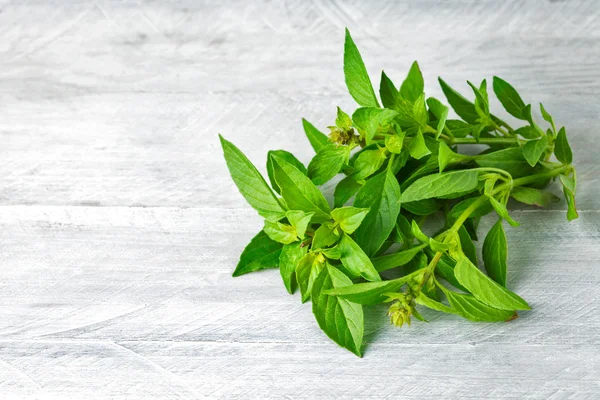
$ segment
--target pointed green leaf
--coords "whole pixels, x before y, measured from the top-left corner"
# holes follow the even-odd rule
[[[527,139],[536,139],[540,137],[541,136],[541,132],[534,126],[529,125],[527,126],[521,127],[515,130],[515,133]]]
[[[563,126],[559,131],[556,138],[555,144],[554,153],[557,159],[564,164],[571,164],[573,160],[572,157],[572,151],[567,139],[566,134],[565,128]]]
[[[466,258],[462,258],[455,266],[454,271],[457,280],[472,293],[475,298],[491,307],[506,310],[529,310],[530,306],[520,297],[494,281],[484,274]]]
[[[276,268],[278,264],[280,253],[283,245],[270,239],[265,232],[261,231],[251,240],[242,253],[233,275],[235,277],[248,273],[269,268]]]
[[[493,86],[494,92],[507,112],[516,118],[524,120],[528,120],[528,116],[525,110],[526,105],[521,98],[517,91],[507,82],[496,76],[493,76]]]
[[[323,195],[307,176],[306,176],[294,166],[283,159],[275,155],[270,155],[274,162],[274,177],[281,190],[281,194],[290,209],[301,210],[307,213],[314,212],[313,222],[318,222],[328,220],[329,218],[330,207]]]
[[[273,166],[273,161],[270,155],[275,155],[285,160],[289,163],[295,166],[301,172],[306,175],[308,174],[307,170],[303,163],[298,160],[293,154],[284,150],[272,150],[268,152],[267,159],[267,169],[268,177],[272,187],[276,192],[280,194],[280,189],[276,182],[274,177]]]
[[[279,263],[280,273],[287,291],[291,294],[295,292],[297,283],[295,277],[295,272],[299,262],[307,253],[308,249],[308,246],[303,246],[301,242],[295,242],[293,243],[284,245],[279,256]]]
[[[543,136],[539,139],[529,141],[522,147],[523,155],[527,161],[532,167],[535,166],[546,149],[548,145],[548,138],[545,136]]]
[[[306,213],[302,211],[298,210],[290,210],[285,213],[286,216],[291,225],[293,226],[299,238],[302,239],[305,237],[305,232],[309,225],[314,213]]]
[[[354,162],[353,167],[352,179],[356,181],[364,180],[379,170],[387,158],[384,147],[380,149],[363,151]]]
[[[458,233],[461,247],[463,252],[471,262],[477,265],[478,261],[477,260],[477,251],[474,243],[466,229],[464,225],[459,228]]]
[[[412,158],[420,159],[427,155],[431,154],[431,152],[425,143],[423,135],[420,128],[415,135],[411,139],[408,145],[408,149]]]
[[[477,189],[478,179],[478,170],[461,170],[449,172],[429,175],[421,178],[417,180],[404,191],[400,199],[401,203],[416,201],[431,198],[453,198],[453,196],[461,196],[464,194]]]
[[[326,294],[350,301],[351,302],[364,305],[372,305],[384,302],[387,298],[386,293],[391,293],[396,292],[404,286],[407,282],[413,278],[417,274],[412,274],[396,279],[387,281],[359,283],[339,288],[331,289],[326,292]]]
[[[219,135],[225,159],[232,178],[241,193],[246,200],[260,215],[269,220],[276,221],[283,218],[284,210],[262,176],[254,166],[242,152],[234,145]]]
[[[364,186],[358,191],[354,202],[354,206],[362,208],[370,208],[369,212],[355,233],[356,241],[368,256],[372,256],[377,252],[389,235],[394,227],[396,219],[400,211],[400,190],[398,182],[396,178],[389,168],[368,180]]]
[[[439,137],[443,130],[448,116],[449,108],[443,104],[438,100],[432,97],[427,99],[427,104],[430,110],[435,116],[437,120],[436,131],[437,131],[436,138],[440,138]]]
[[[301,300],[304,304],[310,298],[314,283],[317,278],[326,265],[324,257],[316,253],[308,253],[299,260],[296,269],[296,280],[300,288],[301,294]]]
[[[354,276],[351,277],[356,277],[360,276],[369,281],[380,281],[381,279],[377,271],[368,256],[363,251],[359,245],[346,233],[342,233],[338,247],[341,252],[341,257],[340,259],[345,268]]]
[[[499,219],[493,226],[488,233],[485,238],[483,246],[483,257],[486,270],[489,276],[501,286],[506,287],[507,271],[507,242],[501,219]]]
[[[441,87],[450,105],[453,109],[462,119],[470,124],[476,124],[479,117],[475,109],[474,104],[465,98],[460,94],[453,89],[444,81],[440,78],[438,78]]]
[[[346,177],[339,182],[336,186],[334,193],[334,207],[341,207],[353,197],[363,185],[357,182],[351,177]]]
[[[350,130],[352,127],[352,121],[349,115],[340,109],[340,107],[337,107],[337,115],[336,120],[335,122],[337,127],[344,130]]]
[[[552,193],[533,188],[525,187],[514,187],[510,194],[514,199],[522,203],[539,206],[540,207],[548,207],[550,204],[559,202],[560,200],[557,196]]]
[[[387,133],[394,119],[398,116],[398,112],[388,109],[383,109],[371,107],[363,107],[358,109],[353,113],[352,118],[354,125],[364,137],[367,145],[370,144],[373,138],[378,132]]]
[[[315,152],[317,152],[323,147],[329,144],[328,137],[317,129],[309,122],[303,118],[302,121],[304,130],[307,137],[309,141]]]
[[[413,103],[423,94],[424,90],[424,80],[417,61],[414,61],[409,71],[407,76],[403,82],[400,89],[400,94],[402,98],[409,101]]]
[[[352,38],[347,28],[346,30],[344,50],[344,71],[346,84],[351,95],[359,105],[367,107],[380,107],[375,94],[369,76],[359,51]]]
[[[408,264],[422,249],[428,246],[428,244],[423,244],[403,251],[378,257],[371,260],[375,268],[379,272],[384,271]]]
[[[540,103],[540,109],[543,119],[549,123],[552,127],[552,131],[555,132],[556,132],[556,127],[553,118],[546,110],[542,103]]]
[[[452,314],[457,314],[456,310],[450,307],[446,306],[446,305],[428,297],[424,293],[420,293],[420,294],[415,300],[416,303],[431,309],[442,312]]]
[[[489,200],[499,217],[500,217],[508,222],[512,227],[520,226],[520,223],[512,219],[507,210],[506,205],[500,202],[493,197],[489,197]]]
[[[497,309],[489,306],[477,300],[474,296],[465,294],[458,293],[442,288],[452,308],[459,315],[466,319],[477,322],[494,322],[507,321],[513,318],[515,314],[513,310],[510,311]]]
[[[399,92],[393,83],[387,75],[382,70],[380,85],[380,95],[382,103],[385,108],[392,109],[396,109],[399,102]]]
[[[290,225],[279,222],[272,222],[265,219],[263,231],[268,235],[271,240],[284,244],[289,244],[298,240],[295,228]]]
[[[337,208],[332,211],[331,215],[335,222],[339,224],[340,228],[347,234],[351,234],[358,228],[369,211],[369,208],[345,207],[340,207],[342,208]]]
[[[318,277],[313,286],[312,301],[313,312],[320,328],[325,332],[328,337],[341,346],[349,350],[360,357],[362,343],[364,332],[364,318],[362,306],[324,293],[328,290],[352,285],[352,281],[341,272],[331,265],[327,265]]]
[[[312,242],[311,248],[314,250],[325,248],[330,246],[336,243],[339,239],[339,234],[332,229],[328,223],[325,223],[318,228],[315,232]]]
[[[401,132],[398,134],[390,134],[385,136],[385,145],[387,150],[391,153],[396,154],[400,154],[402,150],[405,133]]]
[[[322,185],[331,179],[340,172],[343,166],[348,162],[350,151],[350,147],[346,146],[339,146],[335,144],[329,144],[329,145],[322,147],[316,154],[308,165],[308,175],[315,185]]]

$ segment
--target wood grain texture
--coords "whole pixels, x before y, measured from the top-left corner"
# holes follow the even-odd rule
[[[401,398],[596,399],[600,397],[600,198],[597,130],[600,51],[600,10],[594,1],[406,1],[385,3],[361,1],[203,1],[146,2],[90,1],[57,2],[0,0],[0,329],[0,398],[112,399]],[[355,106],[345,88],[342,72],[343,27],[349,26],[373,77],[383,68],[398,83],[416,58],[424,71],[427,94],[441,96],[437,76],[466,91],[465,80],[499,75],[515,85],[527,101],[541,101],[568,130],[578,170],[580,219],[567,225],[563,202],[546,211],[516,205],[512,214],[523,226],[507,230],[509,250],[509,285],[534,307],[508,324],[479,324],[428,311],[429,324],[416,323],[409,329],[395,329],[386,323],[385,310],[374,306],[368,311],[365,358],[359,359],[330,342],[316,325],[309,306],[286,293],[277,270],[265,271],[233,279],[231,275],[243,247],[261,227],[261,219],[246,205],[228,176],[216,135],[218,131],[237,145],[262,169],[267,150],[287,147],[307,162],[312,155],[299,121],[303,116],[323,129],[335,118],[336,105],[348,110]],[[484,233],[494,221],[486,218],[480,228]]]

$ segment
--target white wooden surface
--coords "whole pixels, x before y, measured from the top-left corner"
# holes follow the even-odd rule
[[[239,399],[411,398],[600,399],[600,232],[598,130],[600,78],[600,8],[595,1],[404,1],[381,4],[366,1],[256,2],[229,1],[129,2],[58,2],[1,0],[0,15],[0,398],[115,399],[182,398]],[[507,324],[473,324],[452,316],[426,313],[431,321],[400,330],[387,325],[384,308],[369,309],[366,356],[360,360],[331,342],[318,330],[309,306],[286,294],[277,271],[266,271],[234,279],[230,277],[242,248],[261,226],[260,219],[246,205],[229,178],[217,140],[220,131],[262,166],[267,149],[288,148],[308,162],[311,152],[301,130],[300,116],[323,128],[333,120],[337,104],[349,110],[354,106],[345,89],[341,65],[344,25],[351,30],[374,77],[383,67],[398,83],[414,58],[420,60],[429,94],[440,96],[437,74],[466,90],[465,80],[501,75],[519,88],[527,101],[541,101],[568,130],[578,167],[580,219],[567,225],[563,203],[548,211],[525,209],[512,212],[523,226],[509,231],[510,286],[529,301],[534,310]]]

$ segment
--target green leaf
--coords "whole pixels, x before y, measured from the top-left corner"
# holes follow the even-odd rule
[[[284,224],[280,222],[272,222],[265,219],[263,231],[268,235],[271,240],[281,243],[285,244],[289,244],[298,240],[295,228],[290,225]]]
[[[281,244],[270,239],[265,232],[261,231],[256,235],[246,247],[242,253],[233,275],[235,277],[248,273],[264,269],[277,267],[282,246]]]
[[[353,171],[352,178],[356,181],[364,180],[380,169],[387,157],[386,155],[385,148],[363,151],[356,159],[353,165],[354,170]]]
[[[392,109],[396,109],[399,103],[399,92],[393,83],[387,75],[382,70],[380,85],[380,95],[382,103],[385,108]]]
[[[375,269],[379,272],[385,271],[391,269],[408,264],[421,250],[428,246],[428,244],[421,244],[423,245],[416,246],[406,250],[391,254],[378,257],[371,260]]]
[[[447,165],[452,164],[458,163],[469,160],[471,156],[466,156],[461,154],[455,153],[444,141],[440,141],[439,144],[438,155],[438,159],[439,171],[443,172]]]
[[[455,287],[463,291],[468,292],[468,290],[461,285],[458,281],[454,275],[454,268],[456,263],[451,257],[444,253],[438,262],[435,269],[436,274],[442,277],[449,283]],[[425,249],[426,254],[431,258],[436,254],[430,249]]]
[[[306,213],[302,211],[298,210],[290,210],[285,213],[287,218],[290,223],[294,228],[298,237],[302,239],[305,237],[305,232],[309,225],[314,213]]]
[[[340,172],[343,166],[348,162],[350,151],[350,147],[346,146],[340,146],[333,144],[329,144],[319,150],[308,165],[308,175],[315,185],[322,185],[331,179]]]
[[[307,253],[308,249],[308,246],[302,246],[302,242],[296,242],[294,243],[284,245],[279,256],[279,265],[280,273],[287,291],[291,294],[295,292],[297,283],[295,279],[295,272],[299,262]]]
[[[302,121],[304,130],[307,137],[309,141],[315,152],[318,152],[322,147],[326,146],[330,143],[327,136],[314,127],[310,122],[303,118]]]
[[[441,208],[442,204],[435,199],[431,198],[418,201],[408,202],[402,203],[402,208],[413,214],[423,216],[432,214],[436,212]]]
[[[363,251],[359,245],[346,233],[342,233],[338,247],[341,252],[341,257],[340,259],[345,268],[354,276],[351,277],[356,277],[360,276],[369,281],[380,281],[381,279],[377,271],[368,256]]]
[[[416,303],[431,309],[442,312],[452,314],[457,314],[456,310],[428,297],[424,293],[420,293],[418,297],[415,300]]]
[[[421,94],[421,96],[415,100],[412,109],[412,115],[417,127],[423,128],[427,127],[428,121],[428,113],[425,104],[424,94]]]
[[[425,156],[431,154],[431,152],[425,143],[423,135],[420,128],[415,135],[411,139],[408,145],[408,149],[412,157],[416,159],[420,159]]]
[[[313,238],[311,247],[313,250],[320,249],[331,246],[336,243],[339,239],[339,234],[337,233],[327,223],[322,225],[316,230]]]
[[[511,311],[502,310],[487,306],[487,305],[477,300],[474,296],[470,295],[453,292],[442,287],[442,290],[446,296],[452,308],[459,315],[466,319],[477,322],[492,322],[507,321],[513,318],[515,313],[511,309]]]
[[[523,154],[528,163],[532,166],[535,166],[546,149],[548,145],[548,139],[546,136],[542,136],[540,139],[528,141],[522,148]]]
[[[576,209],[575,197],[576,189],[576,177],[571,178],[565,175],[559,175],[559,178],[563,186],[563,191],[567,204],[568,208],[567,212],[567,216],[568,222],[578,218],[578,213]]]
[[[369,208],[345,207],[340,207],[342,208],[337,208],[332,211],[331,215],[335,222],[339,224],[340,228],[347,234],[351,234],[358,228],[369,211]]]
[[[353,113],[352,118],[354,125],[364,137],[367,145],[369,145],[374,137],[378,132],[387,133],[394,119],[398,116],[398,112],[393,110],[370,107],[360,107]]]
[[[523,156],[522,149],[518,147],[514,147],[475,156],[474,161],[481,167],[486,167],[502,169],[510,173],[513,178],[517,178],[527,175],[531,175],[539,171],[530,166]]]
[[[443,130],[448,116],[449,108],[443,104],[438,100],[432,97],[427,99],[427,104],[430,110],[435,116],[438,122],[437,123],[436,132],[437,130],[436,139],[439,137]]]
[[[453,223],[467,208],[471,206],[473,202],[477,201],[478,197],[473,197],[464,200],[460,202],[453,207],[448,215],[448,222]],[[488,214],[494,210],[490,203],[487,202],[483,205],[482,205],[473,211],[470,215],[472,218],[476,218],[481,217]]]
[[[351,177],[346,177],[339,182],[336,186],[334,193],[334,207],[340,207],[350,200],[362,186],[361,184],[357,182]]]
[[[320,273],[325,267],[326,264],[323,256],[319,254],[309,252],[299,260],[296,269],[296,279],[300,288],[301,294],[301,300],[304,304],[310,298],[314,283]]]
[[[514,199],[522,203],[539,206],[540,207],[548,207],[552,203],[556,203],[561,200],[555,195],[549,192],[533,188],[525,187],[514,187],[510,194]]]
[[[540,103],[540,109],[542,116],[544,120],[551,124],[553,133],[556,133],[556,127],[553,118],[546,110],[542,103]]]
[[[520,226],[520,223],[519,223],[511,218],[506,207],[506,205],[500,202],[493,197],[489,197],[490,202],[493,207],[498,215],[500,217],[508,222],[512,227]]]
[[[340,109],[340,107],[337,107],[337,115],[336,120],[335,122],[337,127],[346,131],[351,129],[352,127],[352,121],[349,115]]]
[[[300,210],[309,213],[314,211],[313,222],[321,222],[329,219],[330,207],[323,195],[307,176],[306,176],[294,166],[283,159],[275,155],[270,155],[274,162],[274,177],[281,190],[281,194],[290,209]]]
[[[369,107],[380,107],[376,97],[369,77],[365,66],[359,51],[352,38],[347,28],[346,30],[344,50],[344,72],[346,84],[351,95],[360,106]]]
[[[507,82],[498,77],[494,76],[493,79],[493,88],[494,92],[507,112],[516,118],[523,120],[528,120],[528,113],[524,110],[526,106],[517,91]]]
[[[458,233],[459,237],[461,246],[463,252],[467,257],[473,264],[477,265],[477,253],[475,245],[472,240],[464,225],[459,228]]]
[[[486,82],[485,79],[482,83],[482,88],[484,88],[483,92],[478,88],[468,81],[467,82],[472,89],[476,97],[475,106],[476,111],[480,117],[489,116],[489,105],[487,99],[487,93],[485,92]]]
[[[489,231],[485,238],[483,245],[483,257],[486,270],[489,276],[496,282],[506,288],[507,272],[507,242],[501,219],[499,219]]]
[[[556,157],[561,163],[566,164],[571,164],[573,160],[572,159],[572,151],[567,139],[566,134],[565,128],[563,126],[559,131],[556,138],[555,144],[554,153]]]
[[[451,132],[453,136],[459,138],[463,138],[471,134],[474,128],[473,126],[463,121],[459,120],[447,119],[445,125]]]
[[[386,293],[391,293],[396,292],[410,280],[414,277],[412,274],[397,279],[386,281],[360,283],[329,290],[325,293],[354,303],[365,305],[372,305],[384,302],[387,298]]]
[[[325,249],[321,249],[320,252],[322,254],[329,259],[338,260],[342,257],[341,251],[338,246],[333,246],[335,247]]]
[[[421,200],[431,198],[452,198],[464,195],[464,194],[477,189],[478,179],[478,170],[461,170],[449,172],[429,175],[421,178],[417,180],[404,191],[400,199],[402,203]]]
[[[497,283],[484,274],[466,258],[462,258],[455,266],[454,271],[457,280],[472,293],[475,298],[491,307],[506,310],[529,310],[530,306],[520,297]]]
[[[341,272],[331,265],[327,265],[318,277],[313,286],[312,303],[313,312],[320,328],[325,332],[328,337],[341,346],[349,350],[360,357],[362,343],[364,332],[364,319],[362,306],[324,293],[331,289],[340,288],[351,285],[352,281]]]
[[[527,139],[536,139],[540,137],[541,136],[541,132],[534,126],[529,125],[527,126],[521,127],[515,130],[515,133]]]
[[[226,162],[232,178],[241,193],[246,200],[261,216],[272,221],[276,221],[283,218],[284,211],[277,198],[267,184],[263,177],[243,153],[234,145],[219,135]]]
[[[285,160],[289,163],[293,165],[304,174],[307,175],[307,170],[303,163],[298,160],[293,154],[284,150],[272,150],[268,152],[267,159],[267,169],[268,177],[272,187],[276,192],[280,194],[280,189],[275,180],[274,176],[273,167],[273,163],[271,155],[275,155]]]
[[[424,90],[424,80],[417,61],[414,61],[409,71],[407,76],[403,82],[400,88],[400,94],[402,98],[409,101],[413,103],[423,94]]]
[[[357,242],[367,255],[372,256],[376,253],[390,234],[395,225],[396,219],[400,211],[400,190],[398,182],[392,171],[389,168],[370,179],[366,183],[358,192],[354,202],[354,206],[362,208],[369,208],[370,210],[360,226],[355,233],[355,237]]]
[[[450,105],[453,109],[462,119],[470,124],[476,124],[479,117],[475,109],[474,104],[465,98],[460,94],[453,89],[444,81],[440,78],[438,78],[441,87]]]

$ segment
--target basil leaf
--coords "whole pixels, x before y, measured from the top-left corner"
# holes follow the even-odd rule
[[[515,147],[505,149],[475,156],[474,160],[478,166],[496,168],[502,169],[510,173],[513,178],[523,177],[522,176],[535,174],[537,172],[541,172],[530,166],[524,157],[521,148]]]
[[[475,107],[476,111],[480,117],[489,116],[489,105],[487,99],[487,92],[485,92],[486,85],[486,81],[483,79],[482,85],[483,91],[476,87],[469,81],[467,81],[468,85],[472,88],[476,98],[475,103]]]
[[[501,219],[499,219],[489,231],[485,238],[483,245],[483,258],[486,270],[489,276],[496,282],[506,288],[507,272],[507,242]]]
[[[350,148],[347,146],[340,146],[333,144],[329,144],[329,145],[322,147],[316,154],[308,165],[308,175],[315,185],[322,185],[331,179],[340,172],[342,168],[348,161],[350,152]]]
[[[455,205],[448,214],[448,222],[453,223],[471,204],[477,200],[477,197],[473,197],[464,200]],[[481,217],[488,214],[495,210],[489,202],[486,203],[475,209],[470,215],[471,218],[476,218]]]
[[[358,156],[353,165],[354,170],[353,171],[352,178],[356,181],[364,180],[380,169],[387,157],[384,148],[381,149],[364,151]]]
[[[465,257],[456,263],[454,270],[455,276],[459,282],[471,292],[476,299],[492,307],[504,310],[529,310],[530,306],[520,297],[497,283],[484,274]]]
[[[396,219],[400,211],[400,190],[398,181],[389,168],[368,180],[365,184],[358,192],[354,202],[354,206],[362,208],[369,208],[370,210],[360,226],[355,233],[356,241],[368,256],[373,256],[379,249],[390,234],[395,225]]]
[[[415,300],[416,303],[431,309],[442,312],[452,314],[457,314],[456,310],[428,297],[423,293],[421,292]]]
[[[328,337],[341,346],[349,350],[360,357],[362,343],[364,332],[364,318],[362,306],[337,297],[324,294],[327,290],[351,285],[352,281],[341,272],[331,265],[327,264],[314,283],[312,297],[312,309],[320,328],[325,332]]]
[[[506,321],[512,319],[514,316],[514,311],[501,310],[489,306],[479,301],[473,295],[462,294],[448,290],[442,287],[442,290],[446,296],[453,310],[455,310],[457,314],[466,319],[477,322],[493,322]]]
[[[474,104],[465,98],[460,94],[453,89],[444,81],[440,78],[438,78],[441,87],[443,92],[447,98],[448,102],[453,109],[462,119],[470,124],[476,124],[479,117],[475,109]]]
[[[354,125],[364,137],[367,145],[369,145],[374,137],[380,130],[386,132],[390,128],[392,121],[399,115],[396,111],[388,109],[383,109],[372,107],[363,107],[358,109],[353,113],[352,118]]]
[[[293,242],[298,240],[298,237],[295,228],[290,225],[284,224],[280,222],[272,222],[265,219],[263,231],[268,235],[271,240],[284,244],[289,244]]]
[[[315,152],[318,152],[322,147],[326,146],[330,143],[327,136],[316,128],[309,122],[303,118],[302,122],[305,133],[309,141]]]
[[[489,196],[489,200],[499,217],[506,220],[512,227],[520,226],[520,223],[519,223],[511,218],[505,205],[494,198]]]
[[[494,92],[507,112],[516,118],[523,120],[528,120],[528,113],[524,111],[526,106],[517,91],[507,82],[496,76],[493,76],[493,88]]]
[[[425,143],[423,135],[420,128],[415,135],[411,139],[408,145],[408,149],[412,157],[416,159],[420,159],[425,156],[431,154],[431,152]]]
[[[242,195],[246,200],[260,215],[269,220],[276,221],[283,218],[284,211],[277,198],[267,184],[263,177],[243,153],[234,145],[219,135],[226,162],[232,178]]]
[[[423,94],[424,90],[424,80],[417,61],[414,61],[409,71],[407,76],[403,82],[400,88],[400,94],[403,99],[407,100],[412,103],[416,102],[417,99]]]
[[[387,298],[386,293],[391,293],[396,292],[410,280],[414,276],[408,275],[397,279],[386,281],[360,283],[334,289],[327,290],[326,294],[355,303],[365,305],[372,305],[384,302]]]
[[[418,201],[408,202],[402,203],[402,208],[413,214],[422,216],[430,215],[436,212],[441,208],[442,204],[435,199],[431,198]]]
[[[428,246],[428,244],[421,244],[423,245],[416,246],[406,250],[391,254],[378,257],[371,260],[373,265],[378,272],[384,271],[408,264],[420,251]]]
[[[293,165],[300,171],[307,176],[307,170],[303,163],[298,160],[293,154],[284,150],[272,150],[268,152],[267,159],[267,169],[268,177],[272,187],[276,192],[280,194],[280,189],[275,180],[274,176],[273,167],[273,163],[271,155],[275,155],[285,160],[289,163]]]
[[[540,207],[548,207],[552,203],[556,203],[561,200],[555,195],[549,192],[533,188],[525,187],[514,187],[510,194],[514,199],[522,203],[539,206]]]
[[[385,136],[385,146],[387,150],[391,153],[397,154],[401,154],[402,150],[405,133],[401,131],[399,134],[390,134]]]
[[[299,238],[302,239],[305,237],[305,232],[309,225],[314,213],[306,213],[302,211],[298,210],[290,210],[285,213],[286,216],[291,225],[293,226]]]
[[[360,276],[369,281],[380,281],[381,279],[377,271],[369,258],[355,241],[346,233],[342,233],[338,247],[341,252],[341,257],[340,259],[345,268],[352,274],[352,277],[356,277]]]
[[[569,144],[566,136],[566,132],[563,126],[559,131],[556,138],[555,143],[554,153],[556,157],[561,163],[566,164],[572,164],[572,151]]]
[[[308,249],[308,246],[302,246],[302,242],[296,242],[294,243],[284,245],[279,256],[279,265],[280,273],[284,283],[284,285],[289,294],[293,294],[296,289],[297,283],[295,279],[295,272],[299,262],[307,253]]]
[[[417,180],[405,190],[400,198],[402,203],[438,197],[452,198],[461,196],[464,194],[477,189],[478,181],[478,170],[462,170],[436,174],[428,175]]]
[[[474,128],[473,126],[461,120],[456,120],[450,119],[447,120],[445,125],[451,132],[454,137],[459,138],[463,138],[471,134]]]
[[[350,200],[362,186],[361,184],[357,182],[351,177],[347,177],[343,179],[336,185],[334,193],[334,207],[340,207]]]
[[[576,209],[575,197],[576,189],[576,180],[575,176],[571,178],[565,175],[559,175],[559,178],[563,186],[563,191],[567,204],[568,208],[567,213],[567,217],[568,221],[570,221],[578,218],[578,213]]]
[[[436,138],[437,140],[444,129],[449,110],[449,108],[443,104],[438,100],[432,97],[427,99],[427,103],[429,110],[433,113],[437,120],[437,124],[436,131],[437,131]]]
[[[296,279],[301,291],[301,299],[302,303],[306,302],[310,298],[314,283],[317,278],[326,265],[324,257],[316,253],[308,253],[300,259],[296,268]]]
[[[345,131],[350,130],[352,127],[352,121],[349,115],[340,109],[340,107],[337,107],[337,115],[335,123],[336,123],[336,126]]]
[[[274,162],[274,177],[281,190],[282,196],[290,209],[302,210],[309,213],[314,211],[313,222],[321,222],[329,219],[330,207],[323,195],[314,185],[311,180],[294,166],[276,155],[270,155]]]
[[[367,107],[380,107],[376,97],[367,71],[359,51],[352,38],[347,28],[346,30],[344,49],[344,72],[346,84],[351,95],[359,105]]]
[[[454,275],[454,269],[456,262],[450,257],[446,254],[443,254],[436,266],[435,272],[449,283],[455,287],[463,291],[467,292],[469,291],[460,284]],[[425,249],[426,254],[431,258],[436,254],[430,249]]]
[[[556,132],[556,127],[553,118],[546,110],[542,103],[540,103],[540,109],[542,116],[544,120],[551,124],[553,133],[554,132]]]
[[[426,127],[428,123],[428,113],[425,104],[424,94],[421,94],[421,96],[417,98],[414,102],[412,109],[412,119],[416,122],[415,126],[422,128]]]
[[[382,70],[380,85],[380,95],[382,103],[385,108],[392,109],[396,109],[398,105],[399,101],[399,93],[395,86],[388,76]]]
[[[411,225],[411,232],[414,237],[418,240],[424,243],[428,243],[430,242],[430,238],[426,235],[424,234],[420,228],[418,223],[414,220],[412,220]]]
[[[235,277],[248,273],[264,269],[277,267],[282,246],[281,244],[270,239],[265,232],[261,231],[256,235],[246,247],[242,253],[233,275]]]
[[[331,215],[334,220],[345,233],[351,234],[358,228],[369,211],[369,208],[345,207],[340,207],[342,208],[337,208],[332,211]]]
[[[311,248],[314,250],[325,248],[330,246],[336,243],[339,239],[339,235],[327,224],[323,224],[316,230],[313,238]]]
[[[458,233],[462,250],[465,255],[474,265],[478,265],[477,257],[477,253],[475,245],[464,225],[459,228]]]
[[[531,166],[535,166],[546,149],[548,145],[548,139],[546,136],[542,136],[540,139],[528,141],[522,148],[523,154],[524,157]]]
[[[471,157],[456,153],[443,141],[439,141],[438,158],[439,171],[443,172],[447,165],[452,164],[459,163],[465,161],[470,160]]]
[[[540,137],[541,135],[540,131],[534,126],[532,126],[528,125],[528,126],[521,127],[515,130],[515,133],[518,134],[527,139],[535,139]]]

